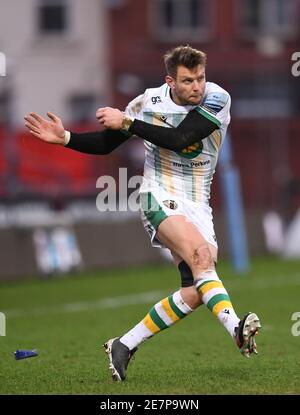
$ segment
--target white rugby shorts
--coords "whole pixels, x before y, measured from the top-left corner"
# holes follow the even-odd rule
[[[152,246],[157,247],[164,248],[164,245],[157,239],[156,234],[159,224],[168,217],[174,215],[182,215],[195,225],[205,240],[210,244],[218,248],[217,241],[214,230],[213,221],[212,210],[209,205],[201,203],[196,203],[188,199],[184,199],[167,192],[165,189],[158,185],[153,185],[149,186],[149,182],[145,187],[145,181],[140,190],[140,202],[141,218],[145,229],[150,237]]]

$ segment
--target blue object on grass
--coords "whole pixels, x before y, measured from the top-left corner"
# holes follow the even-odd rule
[[[33,349],[35,350],[16,350],[14,353],[16,361],[17,360],[33,357],[38,356],[37,350]]]

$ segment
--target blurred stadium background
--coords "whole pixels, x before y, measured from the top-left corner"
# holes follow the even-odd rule
[[[44,145],[28,135],[23,126],[23,116],[32,110],[44,115],[49,109],[60,116],[69,130],[80,131],[98,128],[94,115],[97,107],[109,105],[123,109],[128,102],[146,88],[162,84],[164,76],[162,56],[167,49],[179,44],[189,44],[208,53],[207,78],[224,86],[232,94],[232,121],[230,126],[234,163],[240,175],[250,256],[271,253],[286,256],[300,256],[300,245],[296,230],[300,195],[299,135],[300,131],[300,78],[291,74],[292,54],[299,49],[300,5],[298,0],[153,0],[25,0],[0,0],[0,51],[6,55],[6,76],[0,77],[0,280],[11,280],[31,276],[69,272],[78,269],[153,263],[165,261],[160,251],[151,249],[136,212],[98,213],[95,202],[99,191],[96,187],[97,178],[109,174],[118,180],[119,167],[128,167],[128,177],[142,172],[143,150],[141,142],[130,142],[109,156],[88,156],[60,148]],[[218,171],[213,182],[212,200],[221,258],[228,258],[229,252],[220,176]],[[130,247],[126,241],[130,234]]]

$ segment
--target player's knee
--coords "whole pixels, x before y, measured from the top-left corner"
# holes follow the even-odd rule
[[[190,256],[190,267],[194,276],[198,274],[199,271],[203,271],[211,269],[214,269],[214,261],[211,254],[210,250],[207,244],[203,244],[203,245],[191,249]]]

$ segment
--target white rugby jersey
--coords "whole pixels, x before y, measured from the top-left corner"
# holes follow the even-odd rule
[[[165,149],[144,140],[145,149],[144,177],[151,182],[155,181],[172,195],[189,199],[195,202],[209,203],[211,185],[216,166],[219,150],[230,120],[230,105],[231,101],[229,93],[213,82],[206,82],[205,93],[201,104],[197,106],[182,106],[175,104],[170,95],[170,88],[166,83],[160,87],[147,89],[144,94],[137,97],[129,103],[125,111],[129,115],[137,119],[153,124],[170,128],[175,127],[184,119],[189,111],[195,108],[204,116],[216,123],[220,127],[204,139],[195,144],[177,152]]]

